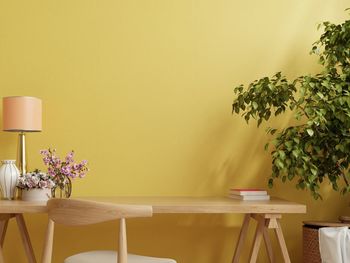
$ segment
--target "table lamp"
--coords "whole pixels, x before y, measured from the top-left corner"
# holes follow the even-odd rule
[[[26,151],[25,138],[25,132],[38,132],[42,130],[42,104],[41,99],[35,97],[23,96],[14,96],[10,97],[3,97],[3,130],[13,132],[19,132],[18,146],[17,155],[17,165],[21,175],[27,173]]]

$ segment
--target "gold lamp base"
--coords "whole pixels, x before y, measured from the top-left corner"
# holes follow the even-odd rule
[[[20,132],[22,133],[19,133],[18,141],[17,158],[17,166],[19,170],[21,175],[22,175],[26,174],[27,170],[26,151],[25,137],[25,133],[24,132]]]

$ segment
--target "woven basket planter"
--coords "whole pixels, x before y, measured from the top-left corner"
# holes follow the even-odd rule
[[[349,224],[334,222],[325,222],[313,221],[310,221],[306,222],[302,222],[304,223],[303,230],[303,263],[322,263],[319,248],[319,228],[324,227],[332,227],[349,226]]]
[[[321,263],[321,260],[319,248],[319,238],[318,229],[319,227],[315,228],[314,226],[307,225],[303,225],[303,263]]]

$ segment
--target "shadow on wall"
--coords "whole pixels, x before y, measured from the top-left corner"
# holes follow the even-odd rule
[[[268,124],[263,123],[260,128],[256,128],[257,122],[251,119],[248,125],[242,117],[234,114],[229,121],[213,132],[208,136],[208,142],[214,135],[217,141],[217,145],[208,153],[208,159],[204,163],[211,166],[207,167],[210,174],[205,181],[201,179],[198,191],[203,192],[210,191],[213,187],[215,190],[215,194],[226,194],[229,187],[267,187],[267,180],[271,173],[271,158],[270,151],[264,151],[264,145],[272,138],[265,133],[266,127],[276,127],[280,129],[292,125],[295,121],[292,113],[288,112],[278,117],[272,117]],[[261,74],[260,76],[252,76],[248,83],[254,80],[254,77],[259,78],[270,75],[282,70],[287,75],[295,75],[290,78],[292,79],[302,75],[306,75],[314,72],[299,72],[297,65],[300,65],[298,58],[304,58],[308,51],[304,54],[296,53],[295,44],[300,42],[298,40],[300,24],[304,19],[294,19],[297,17],[307,17],[310,11],[313,7],[310,2],[309,8],[303,8],[298,14],[290,14],[293,18],[294,23],[290,23],[287,30],[290,32],[289,36],[282,45],[286,52],[279,52],[285,55],[269,57],[269,63],[275,65],[275,72],[266,72],[266,68],[263,63],[255,63],[260,66],[252,71]],[[314,60],[315,66],[312,70],[316,72],[320,71],[317,62],[316,56],[309,58]],[[226,148],[225,154],[222,154],[224,148]],[[221,160],[216,156],[221,154]],[[312,43],[306,44],[311,48]],[[234,97],[233,90],[232,90],[232,101]],[[212,160],[216,160],[215,165]]]
[[[215,142],[208,152],[207,159],[202,161],[203,167],[201,167],[201,171],[209,174],[198,179],[198,188],[196,189],[198,193],[211,193],[215,195],[226,195],[229,187],[258,187],[267,188],[267,180],[271,173],[271,160],[270,151],[265,151],[264,146],[271,138],[266,134],[265,130],[269,125],[263,125],[258,129],[253,119],[248,126],[240,116],[234,115],[230,118],[231,123],[227,123],[215,131],[210,133],[208,141],[215,135]],[[285,127],[290,121],[292,117],[290,113],[282,119],[278,118],[270,124],[273,127]]]

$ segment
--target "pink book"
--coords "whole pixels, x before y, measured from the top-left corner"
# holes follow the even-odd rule
[[[241,195],[239,196],[256,195],[267,195],[267,191],[263,189],[256,189],[252,188],[242,189],[235,189],[231,188],[229,191],[230,194]]]

